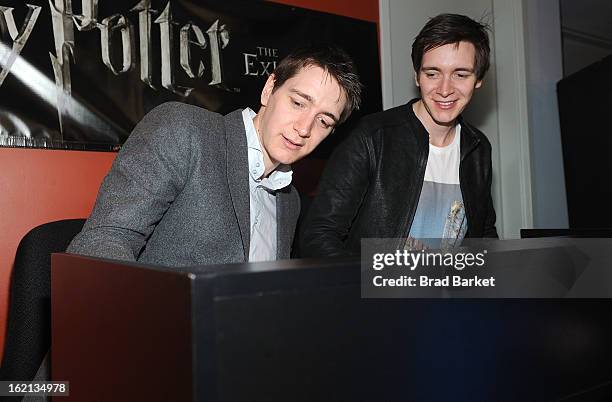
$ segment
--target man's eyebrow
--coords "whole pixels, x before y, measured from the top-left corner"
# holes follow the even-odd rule
[[[321,112],[325,115],[329,117],[334,121],[334,125],[338,123],[339,119],[331,113],[329,112]]]
[[[291,91],[290,92],[295,94],[303,98],[308,101],[308,102],[313,103],[314,100],[313,97],[307,94],[302,92],[297,89],[293,88],[289,90]],[[334,115],[333,113],[325,111],[321,113],[331,118],[334,122],[334,124],[338,124],[339,118]]]
[[[299,96],[312,103],[314,100],[311,96],[307,94],[302,92],[297,89],[292,88],[290,91],[291,92]]]
[[[434,71],[441,72],[441,69],[437,67],[433,66],[429,67],[428,66],[424,66],[420,68],[423,71]],[[453,70],[453,71],[457,72],[458,71],[462,71],[467,72],[474,73],[475,70],[473,68],[465,67],[459,67]]]

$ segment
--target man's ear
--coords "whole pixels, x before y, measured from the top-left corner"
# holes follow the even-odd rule
[[[475,85],[475,89],[476,89],[480,88],[482,84],[482,80],[478,80]]]
[[[414,77],[415,83],[417,87],[420,87],[418,80],[418,74],[415,70],[414,75]]]
[[[274,73],[270,74],[263,88],[261,93],[260,102],[262,106],[266,106],[274,88],[275,82],[275,78]]]

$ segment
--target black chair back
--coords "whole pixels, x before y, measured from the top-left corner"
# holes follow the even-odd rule
[[[51,341],[50,314],[50,254],[56,252],[64,252],[74,236],[82,229],[85,219],[71,219],[52,222],[41,225],[28,232],[21,241],[18,247],[12,273],[7,329],[4,353],[0,370],[0,381],[32,381],[50,348]]]

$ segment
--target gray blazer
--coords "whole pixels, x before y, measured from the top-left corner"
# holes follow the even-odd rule
[[[102,183],[94,208],[81,233],[74,238],[67,251],[72,253],[172,266],[180,266],[240,262],[248,261],[250,237],[248,162],[246,135],[240,109],[224,116],[190,105],[172,102],[157,107],[145,116],[135,128],[114,161],[112,168]],[[297,191],[290,186],[276,193],[277,215],[277,259],[289,258],[300,206]]]

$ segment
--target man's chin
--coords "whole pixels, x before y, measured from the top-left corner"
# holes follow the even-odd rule
[[[299,155],[295,154],[297,155],[280,155],[279,154],[277,158],[274,158],[277,163],[281,165],[290,165],[296,162],[304,157],[304,155]]]
[[[445,120],[439,119],[441,120],[435,120],[434,118],[434,122],[439,126],[453,127],[456,123],[456,118],[455,118],[451,120],[443,119]]]
[[[448,113],[450,114],[440,114],[434,115],[432,116],[432,120],[438,125],[451,127],[455,125],[458,117],[458,114],[453,113],[453,114]]]

